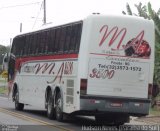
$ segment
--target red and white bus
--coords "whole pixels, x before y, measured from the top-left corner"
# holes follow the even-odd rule
[[[83,115],[95,116],[96,121],[106,121],[110,123],[121,124],[129,121],[129,116],[144,116],[148,114],[150,105],[149,90],[152,86],[153,81],[154,59],[154,25],[152,20],[146,20],[142,18],[130,16],[92,15],[83,20],[71,23],[39,30],[18,35],[13,40],[10,56],[9,65],[9,81],[13,81],[12,83],[13,91],[12,95],[15,102],[15,109],[23,111],[24,105],[30,105],[39,108],[43,108],[47,110],[47,114],[49,118],[55,118],[59,121],[62,121],[64,114]]]

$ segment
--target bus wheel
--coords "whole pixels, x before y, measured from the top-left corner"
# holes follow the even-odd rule
[[[56,102],[55,108],[56,114],[55,112],[56,115],[56,119],[59,121],[63,121],[63,117],[62,106],[63,106],[62,99],[60,92],[57,94],[56,100],[55,104]]]
[[[51,90],[48,95],[49,95],[48,98],[47,112],[47,115],[49,119],[55,119],[55,115],[54,102],[52,98],[52,95]]]
[[[19,102],[19,94],[18,90],[16,90],[15,97],[15,109],[20,111],[24,109],[24,104],[20,103]]]
[[[122,126],[126,123],[124,122],[115,122],[114,125],[115,126],[118,128],[121,126]]]
[[[105,117],[104,117],[97,115],[95,117],[96,122],[99,124],[103,123],[105,121]]]

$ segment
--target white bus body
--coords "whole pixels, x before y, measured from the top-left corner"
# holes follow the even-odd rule
[[[26,57],[19,59],[19,69],[16,73],[13,86],[13,99],[15,94],[14,95],[15,84],[18,91],[19,99],[19,103],[36,106],[38,108],[47,108],[48,101],[47,92],[50,88],[52,91],[53,99],[55,100],[54,92],[58,89],[61,93],[61,98],[63,105],[61,109],[63,113],[72,113],[96,116],[96,119],[101,118],[108,114],[112,114],[114,120],[124,116],[127,118],[121,121],[122,123],[128,121],[126,120],[130,115],[139,116],[148,115],[150,103],[148,96],[148,90],[153,82],[154,58],[154,26],[153,21],[135,17],[123,16],[110,16],[94,15],[88,17],[82,21],[83,23],[80,41],[79,53],[77,55],[73,54],[56,55],[52,57],[48,56],[38,56],[33,59],[33,57],[29,59]]]

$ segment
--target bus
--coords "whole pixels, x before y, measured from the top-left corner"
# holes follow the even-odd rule
[[[12,96],[16,110],[23,110],[25,106],[29,105],[37,108],[46,110],[48,118],[62,121],[65,114],[76,115],[94,116],[96,121],[99,122],[103,121],[120,125],[129,122],[129,116],[143,116],[148,115],[150,104],[150,97],[153,80],[154,60],[154,24],[152,20],[147,20],[142,18],[130,16],[96,15],[91,15],[82,20],[66,24],[55,26],[53,26],[22,34],[16,36],[13,40],[9,61],[9,67],[8,72],[9,81],[12,81]]]

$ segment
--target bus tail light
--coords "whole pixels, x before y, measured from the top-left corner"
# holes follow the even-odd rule
[[[85,95],[87,92],[87,79],[81,79],[80,84],[80,93],[81,95]]]
[[[153,85],[152,84],[148,84],[148,98],[151,99],[152,95],[152,89]]]

